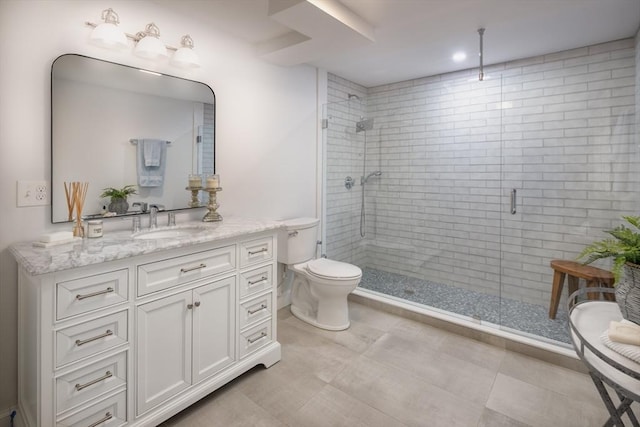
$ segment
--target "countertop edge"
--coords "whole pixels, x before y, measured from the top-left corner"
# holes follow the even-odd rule
[[[84,238],[78,241],[45,248],[34,246],[35,241],[18,242],[9,246],[10,251],[20,266],[30,275],[36,276],[51,273],[144,255],[166,250],[177,249],[205,243],[225,240],[258,233],[277,230],[283,226],[282,221],[268,220],[260,220],[244,218],[230,218],[218,223],[205,223],[197,221],[185,222],[173,227],[162,227],[158,229],[177,229],[197,226],[204,230],[196,235],[176,238],[164,238],[145,240],[134,239],[131,232],[124,230],[105,233],[105,237],[97,238]]]

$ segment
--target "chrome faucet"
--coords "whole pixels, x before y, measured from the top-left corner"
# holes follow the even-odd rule
[[[145,202],[134,202],[132,205],[132,207],[139,207],[141,213],[146,213],[148,204]]]
[[[157,205],[153,204],[151,204],[149,210],[149,229],[153,229],[157,228],[157,214],[159,209]]]

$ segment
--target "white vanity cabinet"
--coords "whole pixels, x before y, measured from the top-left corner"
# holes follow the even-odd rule
[[[221,280],[137,306],[136,311],[137,387],[136,415],[140,415],[181,391],[224,369],[235,361],[235,276]]]
[[[86,265],[33,275],[34,266],[28,264],[31,249],[17,245],[11,248],[19,262],[19,411],[26,426],[155,426],[258,364],[268,367],[280,360],[280,346],[276,339],[276,287],[274,276],[276,269],[276,226],[254,232],[239,233],[234,229],[235,236],[220,238],[214,233],[210,241],[182,244],[175,248],[153,251],[145,247],[143,253],[106,262],[86,261]],[[86,241],[63,254],[53,251],[46,254],[54,263],[57,256],[74,258],[82,264],[82,255],[90,256],[92,242]],[[34,254],[46,256],[34,249]]]

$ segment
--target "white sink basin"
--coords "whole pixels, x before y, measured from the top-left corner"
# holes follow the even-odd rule
[[[197,235],[206,229],[202,227],[192,226],[193,227],[169,228],[159,229],[155,229],[147,231],[143,231],[138,233],[133,236],[134,239],[143,240],[159,239],[176,238],[181,238],[193,236]]]

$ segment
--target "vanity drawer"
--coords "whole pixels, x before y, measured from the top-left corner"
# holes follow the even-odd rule
[[[239,294],[241,299],[247,296],[272,288],[273,282],[273,266],[271,264],[248,271],[242,272],[240,275],[240,290]]]
[[[59,418],[56,424],[57,426],[72,427],[88,427],[92,426],[109,427],[115,427],[127,424],[126,397],[126,391],[123,391],[83,410],[65,418]]]
[[[128,311],[123,311],[102,317],[80,324],[55,331],[56,359],[56,365],[57,367],[98,353],[125,343],[128,341],[127,331],[128,315]]]
[[[142,265],[138,266],[138,295],[140,296],[189,282],[198,279],[234,270],[236,266],[235,251],[235,245],[220,248]]]
[[[272,315],[272,293],[270,292],[266,294],[252,299],[240,304],[240,330],[271,317]]]
[[[267,321],[257,325],[240,333],[239,346],[240,346],[239,353],[241,359],[262,347],[268,344],[272,341],[272,320],[267,320]]]
[[[243,268],[250,265],[273,259],[273,238],[270,236],[263,238],[246,242],[240,243],[240,267]]]
[[[56,319],[60,320],[75,315],[106,307],[127,301],[128,297],[128,268],[111,272],[89,276],[67,281],[58,282],[56,285]]]
[[[122,352],[92,364],[91,365],[63,375],[56,379],[56,385],[57,413],[59,414],[70,409],[78,406],[92,399],[110,392],[122,387],[126,387],[127,381],[127,367],[126,360],[127,352]]]

